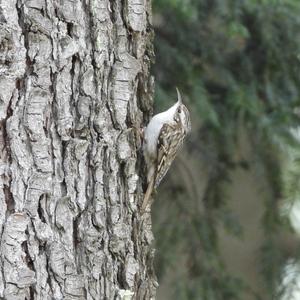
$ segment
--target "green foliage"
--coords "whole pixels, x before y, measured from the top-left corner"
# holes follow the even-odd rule
[[[248,168],[251,162],[244,158],[237,158],[236,154],[241,133],[246,136],[251,147],[252,163],[256,169],[257,176],[262,176],[271,187],[271,191],[265,199],[265,211],[262,224],[266,239],[261,251],[262,270],[265,275],[265,285],[274,299],[284,260],[275,244],[277,233],[284,227],[278,202],[285,194],[299,193],[300,167],[292,170],[295,174],[285,172],[287,152],[300,146],[291,129],[299,127],[300,81],[299,71],[300,43],[300,2],[289,0],[226,0],[156,0],[154,4],[154,14],[156,61],[154,68],[156,80],[156,102],[163,109],[171,103],[164,102],[175,96],[175,86],[179,87],[192,112],[193,134],[190,138],[189,151],[195,157],[206,161],[207,173],[207,184],[204,198],[186,190],[182,183],[173,178],[171,182],[163,185],[160,193],[175,187],[171,208],[167,207],[168,221],[154,223],[159,251],[159,277],[163,277],[165,271],[164,266],[176,265],[179,255],[184,255],[190,273],[179,278],[174,299],[241,299],[242,293],[248,293],[259,299],[260,295],[254,295],[247,283],[231,276],[226,270],[219,255],[217,226],[221,223],[230,233],[243,238],[243,230],[233,212],[227,208],[226,188],[230,183],[230,172],[236,168]]]

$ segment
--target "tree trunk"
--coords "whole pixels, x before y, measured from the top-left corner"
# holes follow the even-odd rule
[[[144,125],[144,113],[148,114],[151,109],[153,84],[149,72],[152,49],[151,13],[150,0],[0,0],[0,127],[0,250],[0,299],[151,299],[155,294],[156,283],[152,268],[153,259],[151,224],[149,216],[141,216],[139,210],[143,195],[142,184],[144,180],[142,168],[141,142],[137,129]]]

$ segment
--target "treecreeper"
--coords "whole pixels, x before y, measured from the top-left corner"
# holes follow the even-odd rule
[[[151,201],[149,201],[153,191],[158,187],[161,181],[166,174],[180,149],[186,136],[191,130],[190,114],[186,106],[183,104],[181,95],[178,89],[176,87],[178,101],[166,111],[159,113],[152,117],[149,123],[144,130],[144,136],[143,149],[145,160],[147,167],[147,179],[148,185],[142,205],[142,211],[143,213]]]

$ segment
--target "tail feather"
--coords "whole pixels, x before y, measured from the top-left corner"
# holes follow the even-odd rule
[[[150,198],[152,194],[154,187],[154,176],[152,176],[152,178],[149,183],[145,194],[141,210],[143,214],[147,207],[150,202]]]

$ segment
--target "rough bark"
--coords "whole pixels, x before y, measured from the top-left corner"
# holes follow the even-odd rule
[[[150,0],[0,0],[0,219],[0,299],[151,299],[155,294],[155,277],[152,270],[153,255],[150,216],[140,216],[139,207],[143,197],[142,156],[140,152],[140,140],[136,129],[142,126],[152,104],[152,80],[149,74],[150,60],[152,56],[150,19],[151,15]]]

